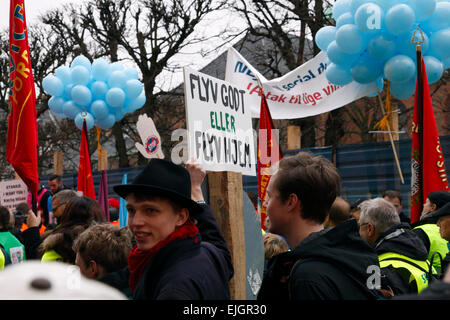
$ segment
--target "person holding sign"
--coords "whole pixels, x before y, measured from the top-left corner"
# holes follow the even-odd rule
[[[187,164],[186,168],[163,159],[152,159],[148,165],[137,175],[132,184],[120,185],[113,187],[116,193],[127,200],[128,224],[137,244],[132,250],[128,259],[128,281],[134,299],[167,300],[230,300],[229,281],[233,274],[230,252],[208,205],[204,202],[201,188],[201,184],[206,174],[205,170],[197,164]]]

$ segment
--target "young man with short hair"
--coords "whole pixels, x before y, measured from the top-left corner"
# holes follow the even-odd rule
[[[201,189],[201,184],[206,174],[205,170],[196,164],[187,164],[186,168],[161,159],[153,159],[134,180],[132,184],[115,186],[114,190],[118,195],[127,200],[128,225],[136,241],[136,246],[132,249],[128,259],[128,269],[117,273],[119,277],[127,279],[134,299],[167,300],[222,300],[231,299],[228,282],[233,274],[233,270],[230,253],[209,207],[204,201]]]
[[[321,156],[315,156],[308,152],[301,152],[294,156],[284,158],[280,161],[278,170],[270,179],[264,204],[271,223],[270,231],[285,237],[292,251],[281,253],[270,260],[257,299],[266,301],[279,300],[308,300],[377,299],[375,293],[367,288],[367,282],[370,275],[367,270],[369,266],[378,266],[378,257],[371,247],[359,237],[357,220],[351,219],[331,229],[324,229],[323,224],[330,208],[339,193],[341,180],[336,168],[330,161]]]

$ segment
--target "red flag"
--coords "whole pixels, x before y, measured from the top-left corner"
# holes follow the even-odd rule
[[[259,200],[258,205],[258,213],[260,214],[261,222],[261,226],[263,230],[267,230],[264,224],[266,217],[266,209],[261,205],[264,201],[266,194],[267,188],[271,175],[271,166],[275,165],[283,156],[278,144],[278,136],[275,136],[273,123],[264,94],[261,94],[261,102],[259,126],[258,153],[258,196]]]
[[[412,129],[412,163],[411,167],[412,171],[411,184],[411,222],[413,223],[419,220],[422,211],[423,203],[430,192],[441,190],[449,190],[448,182],[444,164],[444,158],[441,147],[434,116],[424,62],[420,55],[422,69],[419,75],[422,74],[421,81],[417,80],[416,87],[414,110]],[[423,105],[422,116],[423,121],[422,136],[422,153],[420,150],[420,131],[419,116],[421,103]]]
[[[96,200],[93,179],[90,160],[89,151],[87,140],[87,133],[86,122],[87,121],[83,120],[82,135],[81,134],[80,152],[79,164],[78,175],[78,185],[77,190],[82,191],[84,196],[91,198],[91,199]]]
[[[9,59],[10,75],[9,108],[6,153],[7,160],[28,187],[35,200],[37,198],[38,184],[39,184],[37,160],[38,133],[37,126],[36,97],[30,57],[26,24],[25,9],[23,0],[10,0],[10,22],[9,43],[10,61]]]

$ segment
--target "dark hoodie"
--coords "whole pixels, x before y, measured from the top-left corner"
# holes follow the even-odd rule
[[[428,252],[423,242],[410,228],[409,224],[405,223],[401,223],[390,228],[379,237],[375,243],[374,247],[378,255],[389,252],[400,254],[412,259],[420,261],[426,261],[428,257]],[[417,293],[417,287],[415,282],[409,284],[410,273],[405,269],[396,269],[391,266],[382,269],[382,273],[385,277],[385,283],[382,285],[389,285],[392,289],[395,295],[410,293]]]
[[[301,242],[294,250],[277,255],[269,261],[267,273],[263,280],[261,288],[258,294],[258,300],[284,300],[288,299],[297,300],[357,300],[376,299],[374,292],[369,290],[367,284],[368,279],[371,274],[367,269],[371,266],[379,266],[378,257],[374,250],[360,237],[358,225],[355,219],[351,219],[332,229],[327,229],[319,232],[313,233]],[[300,262],[296,263],[300,258]]]

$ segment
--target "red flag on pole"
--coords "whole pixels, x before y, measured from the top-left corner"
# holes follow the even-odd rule
[[[278,143],[278,135],[275,135],[273,123],[270,112],[268,108],[266,98],[262,92],[261,97],[260,117],[259,124],[258,155],[258,212],[260,215],[262,230],[267,230],[264,224],[266,217],[266,210],[262,205],[265,199],[268,184],[272,173],[270,168],[273,166],[281,159],[282,153]]]
[[[425,65],[421,55],[418,53],[421,70],[417,70],[419,75],[416,86],[414,110],[412,130],[412,163],[411,167],[412,171],[411,184],[411,223],[417,222],[420,218],[423,206],[423,203],[430,192],[441,190],[449,190],[448,182],[444,164],[444,158],[441,147],[433,111],[432,104],[426,73]]]
[[[25,8],[23,0],[10,0],[10,16],[9,47],[10,57],[9,61],[10,73],[9,108],[6,153],[7,160],[12,166],[16,172],[28,187],[34,199],[37,199],[38,184],[39,184],[37,160],[38,133],[37,126],[36,97],[28,41],[28,36],[26,24]]]
[[[96,200],[92,173],[90,160],[89,151],[87,140],[87,131],[86,122],[87,121],[83,120],[83,124],[81,137],[80,150],[79,166],[78,173],[78,185],[77,190],[82,191],[84,196],[88,197],[94,200]]]

